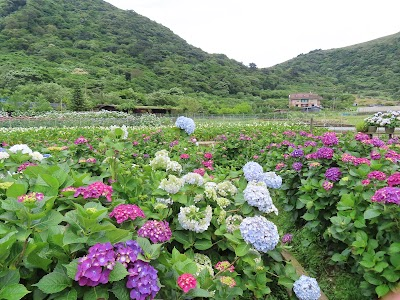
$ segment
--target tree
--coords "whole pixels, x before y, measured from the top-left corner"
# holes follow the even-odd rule
[[[249,68],[253,70],[257,69],[257,65],[254,63],[250,63],[249,66]]]
[[[85,110],[85,106],[84,99],[82,93],[82,91],[80,87],[75,87],[71,104],[71,109],[74,111],[83,111]]]

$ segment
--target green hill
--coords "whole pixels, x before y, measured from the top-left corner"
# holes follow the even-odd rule
[[[8,100],[3,109],[13,109],[34,106],[36,110],[47,109],[50,103],[72,103],[76,90],[80,89],[88,107],[103,103],[117,104],[124,108],[140,105],[178,106],[184,110],[219,113],[245,113],[258,112],[286,106],[288,93],[311,91],[321,94],[326,100],[323,106],[329,106],[329,98],[343,100],[342,106],[350,105],[354,98],[352,94],[399,99],[398,74],[400,67],[398,58],[400,41],[398,35],[351,47],[326,51],[314,51],[271,68],[257,69],[255,65],[248,67],[221,54],[209,54],[191,45],[167,28],[132,11],[121,10],[101,0],[0,0],[0,98]]]

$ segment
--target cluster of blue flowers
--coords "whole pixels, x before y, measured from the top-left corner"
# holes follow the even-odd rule
[[[268,186],[266,187],[277,189],[281,187],[282,183],[282,178],[274,172],[267,172],[263,173],[263,169],[261,165],[256,162],[251,161],[246,163],[243,167],[244,177],[245,175],[246,180],[250,182],[250,181],[263,182]]]
[[[192,134],[195,130],[195,124],[193,120],[193,119],[182,116],[178,117],[175,123],[175,126],[181,129],[185,130],[185,131],[188,135]]]
[[[248,217],[243,220],[240,225],[240,231],[243,238],[247,243],[249,243],[257,250],[265,253],[274,249],[279,241],[279,236],[277,228],[275,224],[269,221],[263,216],[256,216],[254,217]]]
[[[294,283],[293,288],[294,292],[299,300],[316,300],[320,298],[321,294],[320,288],[316,280],[316,279],[303,275]]]
[[[261,165],[255,162],[249,161],[251,162],[247,162],[243,167],[243,169],[244,175],[247,181],[258,181],[258,179],[263,172],[263,169]]]
[[[258,182],[252,181],[248,183],[248,184],[244,191],[243,190],[245,200],[247,201],[249,205],[256,207],[262,212],[267,213],[273,212],[278,215],[278,210],[274,205],[271,198],[270,194],[265,183],[263,182]]]

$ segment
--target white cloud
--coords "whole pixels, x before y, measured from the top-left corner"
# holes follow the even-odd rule
[[[190,44],[210,53],[222,53],[247,65],[252,61],[260,67],[268,67],[290,59],[302,53],[307,53],[312,50],[338,48],[356,44],[399,32],[400,28],[400,19],[397,15],[397,1],[391,0],[334,0],[279,0],[201,0],[105,0],[121,9],[130,9],[167,27]]]

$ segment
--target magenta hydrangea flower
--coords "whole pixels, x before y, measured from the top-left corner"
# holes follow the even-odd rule
[[[81,136],[75,140],[74,143],[74,144],[78,145],[82,144],[86,144],[88,141],[87,139],[82,136]]]
[[[99,182],[95,182],[86,187],[81,187],[77,188],[76,193],[75,191],[74,197],[79,197],[77,196],[82,195],[84,199],[91,198],[99,199],[102,196],[106,197],[107,201],[111,202],[112,200],[111,196],[113,191],[112,187],[104,184],[105,183]]]
[[[333,183],[328,181],[324,181],[322,185],[323,188],[327,191],[328,191],[333,188]]]
[[[313,141],[305,141],[304,143],[304,147],[308,147],[309,146],[313,147],[317,146],[317,142]]]
[[[370,158],[373,160],[379,160],[381,158],[381,154],[377,151],[376,150],[372,150],[370,154]]]
[[[342,174],[340,170],[340,168],[334,167],[330,168],[328,168],[325,173],[325,178],[329,180],[334,182],[339,181],[340,178]]]
[[[381,181],[382,181],[386,179],[386,174],[384,172],[378,171],[373,171],[371,172],[367,175],[368,179],[375,179]],[[399,174],[400,176],[400,173]]]
[[[204,154],[204,158],[208,160],[212,159],[213,156],[212,153],[207,152],[205,153]]]
[[[162,221],[150,220],[145,223],[138,231],[139,236],[148,238],[154,243],[162,243],[170,240],[172,236],[172,232],[167,221]]]
[[[362,185],[364,185],[365,186],[370,184],[370,180],[369,179],[365,179],[361,181]]]
[[[394,173],[388,177],[387,182],[390,187],[391,187],[395,186],[400,185],[400,174],[399,172],[395,172],[397,173]]]
[[[145,215],[141,208],[136,205],[130,204],[121,204],[117,206],[113,209],[113,210],[109,215],[110,217],[114,217],[116,220],[118,224],[120,224],[127,220],[134,220],[138,217],[145,218]]]
[[[189,159],[190,158],[189,154],[186,154],[184,153],[180,155],[180,159]]]
[[[322,147],[317,150],[316,154],[319,159],[332,159],[334,152],[335,151],[331,148],[327,147]]]
[[[17,172],[21,173],[22,172],[28,167],[31,166],[37,166],[37,164],[29,162],[24,162],[26,163],[23,163],[18,167]]]
[[[113,269],[115,265],[115,253],[112,245],[108,242],[103,244],[99,243],[89,248],[87,255],[83,257],[78,260],[77,272],[75,276],[75,281],[78,281],[79,286],[96,286],[100,284],[104,284],[108,283],[109,275]]]
[[[130,294],[130,298],[140,300],[150,299],[154,299],[160,288],[158,285],[158,279],[157,270],[148,263],[140,260],[136,260],[133,264],[129,264],[128,269],[127,269],[129,273],[126,285],[127,289],[131,289]]]
[[[392,187],[385,187],[376,191],[374,195],[372,196],[371,201],[373,202],[377,202],[385,204],[386,203],[393,203],[399,205],[400,205],[400,188]]]
[[[285,244],[290,243],[292,241],[293,237],[293,235],[289,233],[285,234],[281,239],[282,243]]]
[[[195,277],[191,274],[190,273],[186,273],[181,275],[180,275],[177,280],[177,283],[180,288],[185,292],[183,293],[188,293],[190,289],[195,289],[197,285],[197,281]]]
[[[400,159],[400,153],[399,155],[396,151],[392,150],[388,150],[385,155],[385,158],[390,160],[391,161],[395,163],[399,161]]]
[[[360,158],[354,157],[353,161],[352,161],[354,166],[357,166],[361,164],[365,164],[370,165],[371,163],[369,159],[365,158]]]
[[[18,196],[17,200],[19,201],[17,202],[28,203],[35,203],[44,199],[44,195],[45,194],[36,192],[32,192],[27,194],[19,196]]]
[[[355,140],[360,141],[367,140],[371,137],[368,136],[368,134],[359,132],[359,134],[358,132],[355,136]]]
[[[339,141],[337,137],[335,132],[325,132],[321,138],[322,143],[326,146],[332,146],[337,145]]]
[[[283,163],[278,163],[275,168],[275,170],[279,170],[278,171],[284,168],[285,167],[287,166]]]
[[[375,137],[370,140],[372,145],[376,147],[381,147],[385,145],[385,142],[376,137]]]

